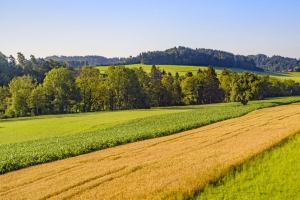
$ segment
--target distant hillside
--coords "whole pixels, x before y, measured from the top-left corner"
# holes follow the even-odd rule
[[[205,66],[210,65],[227,68],[240,68],[248,70],[259,71],[263,71],[263,69],[256,66],[254,60],[249,57],[241,55],[235,55],[231,53],[223,51],[202,48],[198,49],[193,49],[180,46],[178,48],[176,47],[162,51],[152,51],[144,52],[136,57],[125,58],[125,64],[133,64],[137,63],[150,64],[158,64],[181,65],[192,65]]]
[[[80,66],[87,65],[93,65],[91,66],[100,65],[106,65],[123,63],[124,62],[124,58],[116,58],[118,57],[112,58],[108,58],[101,56],[94,56],[96,55],[90,56],[59,56],[53,55],[55,56],[49,56],[44,59],[47,60],[51,60],[49,59],[55,60],[61,62],[65,62],[67,65],[68,66],[76,68]]]
[[[131,56],[127,58],[108,58],[101,56],[50,56],[45,58],[45,60],[50,60],[50,59],[66,63],[68,66],[76,68],[80,66],[87,65],[95,66],[98,65],[125,64],[151,64],[160,65],[164,64],[169,65],[183,65],[206,66],[210,65],[227,68],[237,68],[255,71],[284,71],[293,70],[295,66],[300,66],[300,60],[293,58],[278,56],[269,57],[263,54],[245,56],[243,55],[237,55],[224,51],[200,48],[193,49],[181,46],[161,51],[153,51],[143,52],[134,57]]]
[[[269,57],[263,54],[260,54],[256,55],[249,55],[248,57],[251,59],[253,59],[257,67],[263,68],[264,70],[273,71],[284,71],[293,70],[295,66],[300,66],[300,60],[298,59],[285,57],[279,56],[275,56]]]

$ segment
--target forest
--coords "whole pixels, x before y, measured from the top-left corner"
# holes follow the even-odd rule
[[[74,69],[54,60],[45,61],[44,59],[37,59],[32,55],[29,60],[25,59],[24,55],[18,53],[18,65],[12,56],[7,57],[1,53],[0,56],[0,112],[1,118],[48,114],[53,114],[77,112],[87,112],[107,110],[118,110],[147,108],[161,106],[190,105],[197,104],[206,104],[222,102],[240,102],[245,105],[251,100],[283,96],[300,95],[300,88],[299,84],[292,80],[282,80],[268,76],[259,76],[254,73],[245,72],[241,74],[234,72],[229,69],[224,68],[220,77],[218,78],[214,68],[210,66],[205,70],[199,69],[197,73],[188,72],[182,77],[177,73],[173,75],[153,65],[149,74],[142,67],[132,69],[121,66],[110,66],[107,71],[101,72],[94,67],[85,66]]]
[[[123,63],[125,58],[116,58],[118,57],[112,58],[108,58],[101,56],[91,55],[93,56],[49,56],[45,58],[46,61],[53,60],[64,63],[69,67],[77,68],[78,67],[86,65],[96,66],[99,65],[99,66],[104,65],[120,64]]]
[[[248,57],[251,59],[253,59],[256,65],[256,66],[268,71],[288,71],[288,70],[292,71],[299,72],[300,60],[298,59],[279,56],[275,56],[269,57],[263,54],[260,54],[256,55],[249,55]]]
[[[235,55],[231,53],[226,52],[217,50],[205,49],[204,48],[194,49],[179,46],[178,48],[176,47],[162,51],[155,51],[144,53],[142,53],[136,57],[132,58],[126,58],[124,63],[132,63],[155,64],[162,64],[183,65],[206,66],[210,65],[227,68],[238,68],[255,71],[263,71],[263,69],[255,66],[254,60],[248,57],[240,55]]]
[[[173,65],[183,65],[206,66],[210,65],[227,68],[239,68],[254,71],[287,71],[299,71],[300,61],[299,59],[284,57],[276,55],[269,57],[263,54],[251,55],[246,56],[240,55],[236,55],[224,51],[200,48],[193,49],[181,46],[161,51],[153,51],[143,52],[133,58],[132,56],[125,58],[108,58],[101,56],[49,56],[45,58],[46,61],[53,60],[66,64],[66,66],[75,68],[86,65],[96,66],[105,65],[114,65],[137,64],[153,64],[160,65],[164,64]]]

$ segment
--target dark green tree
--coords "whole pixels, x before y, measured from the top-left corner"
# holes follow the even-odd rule
[[[47,73],[43,83],[43,88],[44,88],[47,100],[46,101],[46,105],[52,113],[66,113],[71,112],[72,109],[76,104],[79,99],[77,98],[80,97],[78,88],[76,86],[75,81],[75,77],[74,72],[69,70],[69,69],[62,67],[58,68],[55,68],[50,71]]]
[[[97,96],[100,92],[97,92],[98,88],[99,83],[100,85],[101,80],[100,71],[97,69],[93,67],[83,66],[85,67],[79,68],[78,73],[79,74],[76,79],[76,83],[80,90],[80,92],[82,99],[82,111],[85,112],[95,111],[98,106],[96,105],[97,103]]]
[[[11,96],[10,91],[9,93],[9,88],[5,86],[1,87],[3,86],[0,86],[0,115],[3,115],[5,112],[8,106],[8,100]]]
[[[209,66],[207,70],[204,73],[203,92],[203,103],[215,103],[223,101],[224,97],[224,93],[222,89],[220,89],[220,82],[218,78],[217,79],[217,74],[212,66]]]
[[[245,106],[258,91],[258,78],[256,74],[251,73],[247,72],[243,72],[243,74],[236,76],[234,80],[233,81],[233,85],[231,93],[231,101],[235,101],[240,102]]]

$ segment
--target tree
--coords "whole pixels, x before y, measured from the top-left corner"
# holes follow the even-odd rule
[[[75,83],[75,77],[73,72],[66,68],[62,67],[60,68],[55,68],[48,72],[44,80],[43,87],[44,88],[47,99],[47,105],[52,112],[55,113],[65,113],[70,112],[72,108],[76,103],[79,99],[77,98],[81,95],[78,94],[78,90]]]
[[[27,101],[29,108],[32,109],[32,110],[35,115],[44,114],[45,114],[46,96],[45,91],[42,85],[40,84],[32,90],[29,97]]]
[[[165,106],[164,95],[165,89],[161,81],[162,77],[162,73],[160,69],[154,65],[153,65],[150,72],[150,78],[149,91],[151,106]]]
[[[9,87],[3,86],[4,87],[0,86],[0,114],[5,112],[5,109],[6,111],[8,105],[7,104],[7,100],[10,96],[11,98],[11,95],[8,88]]]
[[[295,66],[297,67],[294,67],[294,72],[300,72],[300,67],[299,66]]]
[[[220,87],[224,92],[224,102],[230,102],[230,98],[231,94],[230,94],[232,90],[232,84],[235,77],[239,75],[237,73],[232,71],[233,70],[229,70],[225,68],[224,68],[221,74],[220,79]]]
[[[160,101],[163,101],[161,105],[168,106],[174,105],[173,100],[175,100],[173,94],[173,82],[175,81],[174,78],[170,72],[168,75],[163,75],[161,80],[163,92],[163,99]]]
[[[203,79],[199,76],[187,76],[181,83],[181,87],[183,95],[184,96],[182,100],[184,104],[188,105],[195,104],[200,104],[202,99],[203,87],[202,89],[203,83]]]
[[[7,85],[9,83],[10,79],[8,72],[8,62],[6,56],[0,52],[0,86]]]
[[[259,76],[258,86],[258,90],[257,97],[255,98],[259,99],[263,99],[267,97],[272,97],[271,88],[270,77],[269,75],[265,75],[260,77]]]
[[[203,103],[215,103],[220,102],[224,99],[224,95],[223,91],[219,88],[220,82],[218,78],[217,79],[217,74],[212,66],[209,66],[207,70],[204,71],[203,91]]]
[[[233,81],[233,85],[231,93],[231,101],[236,101],[240,102],[244,105],[246,105],[251,98],[258,92],[258,78],[256,74],[245,72],[243,72],[243,74],[236,76]]]
[[[141,67],[139,68],[133,68],[138,79],[138,81],[140,85],[142,90],[140,96],[140,101],[142,108],[150,108],[150,97],[149,93],[150,89],[150,77],[145,70]]]
[[[30,61],[26,60],[25,56],[22,53],[18,52],[17,55],[17,59],[19,64],[22,68],[23,70],[23,74],[28,75],[28,74],[32,74],[33,69],[32,64]]]
[[[97,96],[95,95],[101,95],[97,91],[99,87],[98,86],[100,83],[101,79],[99,70],[93,67],[83,66],[85,67],[79,68],[78,72],[79,74],[76,79],[76,83],[80,90],[80,92],[82,99],[82,111],[86,112],[93,111],[97,107],[96,102]]]
[[[26,116],[29,110],[29,107],[27,102],[32,90],[33,90],[36,85],[36,81],[30,76],[29,75],[25,75],[21,77],[16,77],[12,79],[8,86],[9,86],[9,90],[11,94],[11,104],[9,109],[14,112],[15,116]]]
[[[140,108],[148,107],[146,100],[144,97],[145,94],[138,80],[138,77],[133,69],[126,68],[123,66],[110,66],[107,71],[107,76],[105,82],[109,90],[109,99],[110,109],[113,110]],[[142,96],[143,98],[139,98]]]
[[[26,61],[25,57],[22,53],[18,52],[17,55],[17,59],[20,66],[24,69],[25,67],[25,61]]]

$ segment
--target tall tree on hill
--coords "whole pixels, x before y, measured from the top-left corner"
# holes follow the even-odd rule
[[[18,64],[17,66],[16,60],[11,54],[8,58],[8,62],[11,73],[10,72],[10,77],[11,79],[16,76],[21,76],[22,74],[22,69]]]
[[[7,85],[10,80],[10,78],[8,74],[8,62],[6,56],[0,52],[0,86]]]
[[[23,74],[27,75],[31,74],[29,75],[32,75],[33,67],[32,68],[32,63],[30,61],[26,60],[25,56],[22,53],[18,52],[17,55],[17,59],[19,64],[22,68],[23,70]]]

